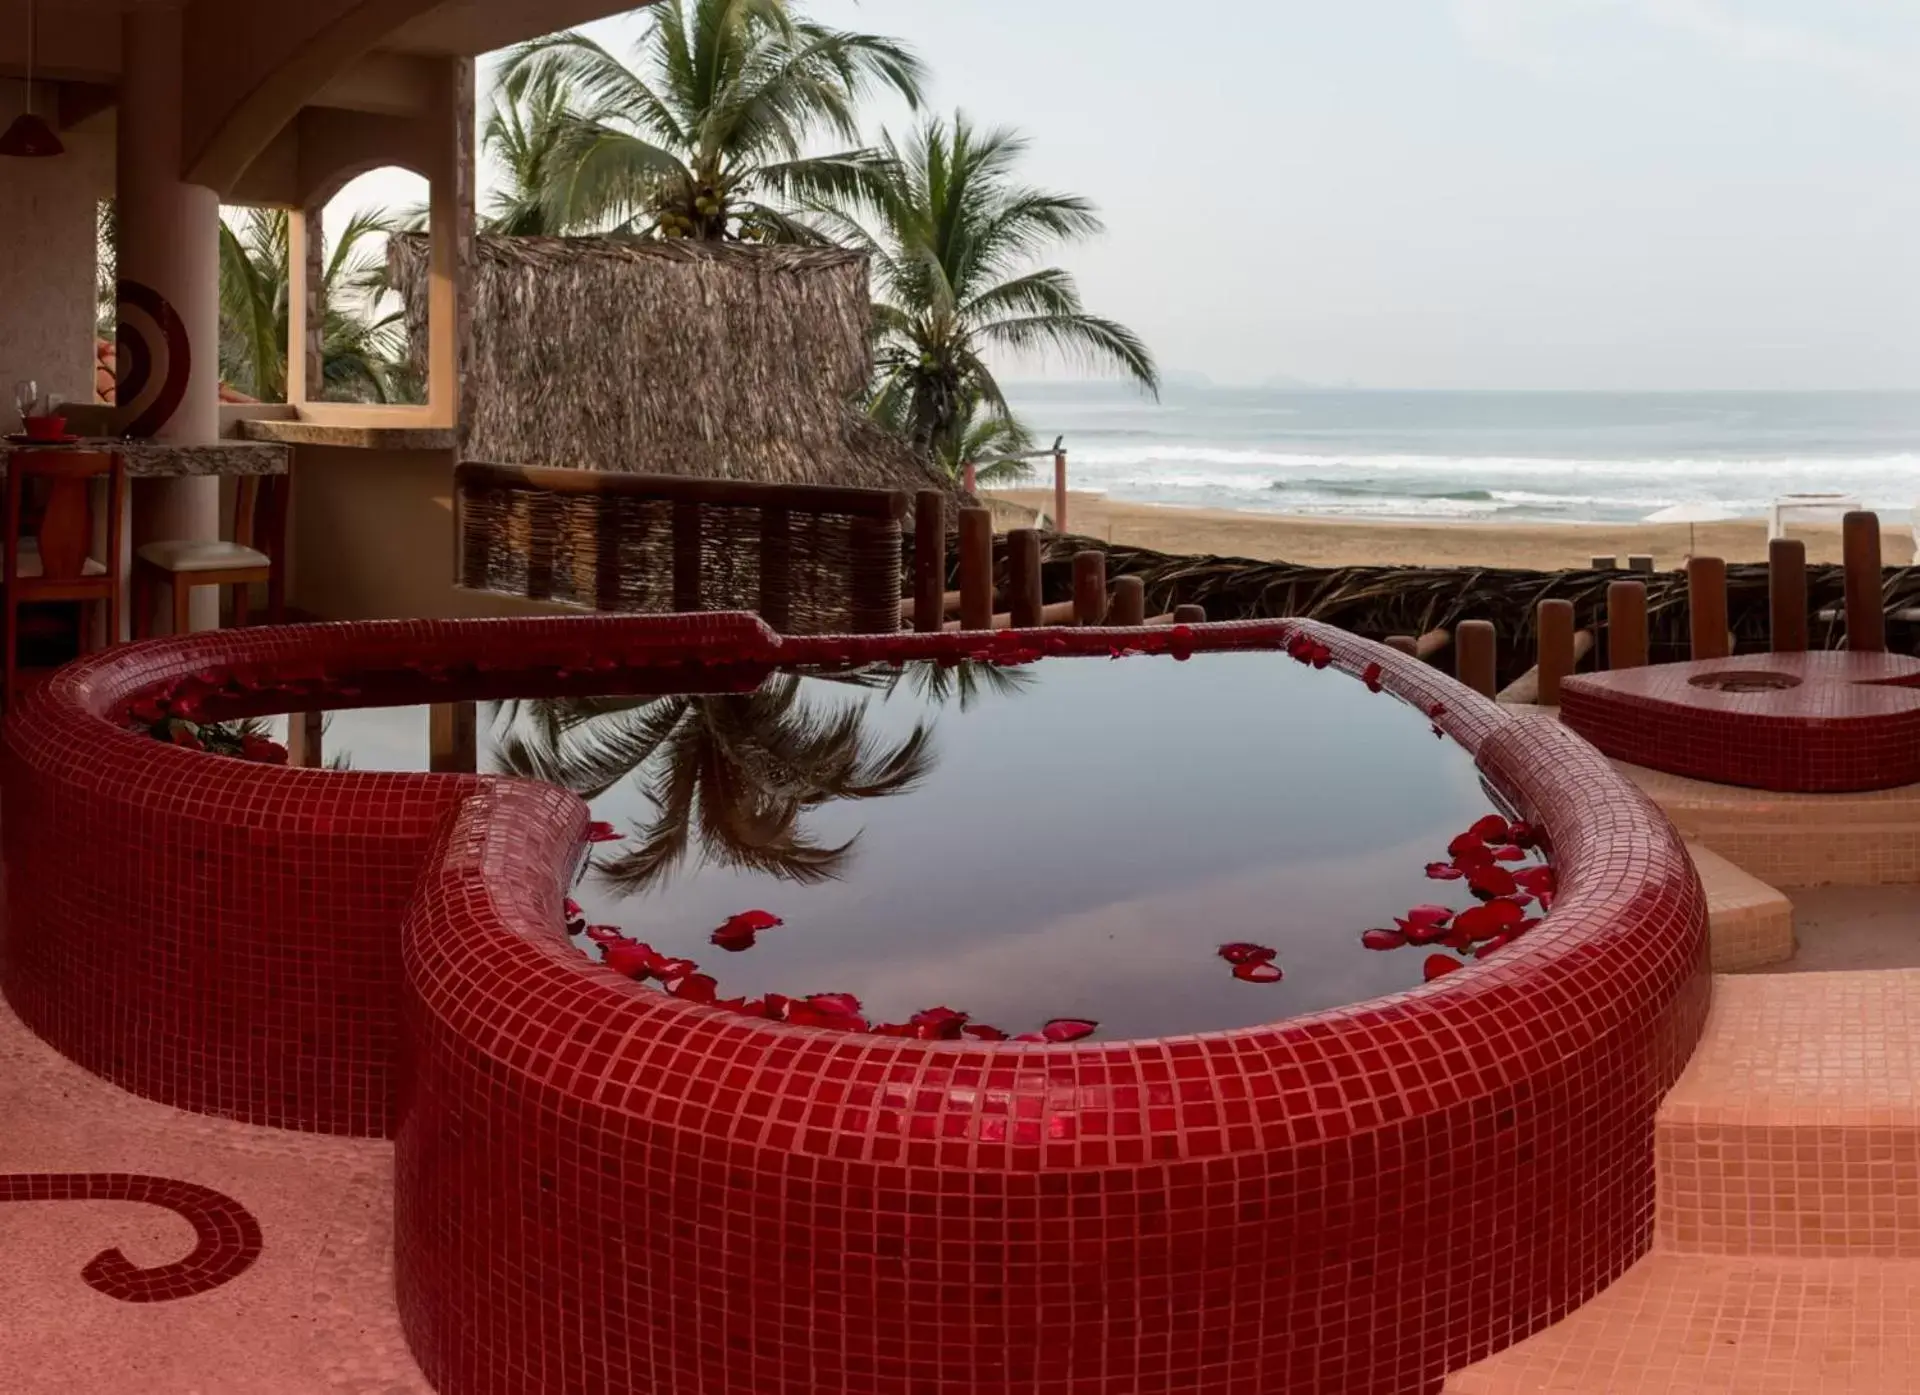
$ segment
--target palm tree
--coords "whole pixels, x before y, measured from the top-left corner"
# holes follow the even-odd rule
[[[497,174],[483,222],[484,232],[514,236],[560,235],[569,229],[554,221],[548,199],[561,180],[560,145],[568,130],[569,92],[553,72],[537,74],[525,68],[507,77],[496,89],[482,129],[482,145],[496,164]]]
[[[403,310],[380,313],[377,302],[387,286],[384,260],[374,243],[397,225],[380,209],[357,212],[335,241],[323,269],[325,315],[322,334],[323,378],[330,397],[382,403],[416,397],[419,391],[409,364]],[[289,214],[283,209],[252,208],[221,221],[221,365],[223,380],[261,400],[284,400],[287,386],[287,347],[289,328]]]
[[[917,448],[936,461],[962,460],[983,416],[1011,424],[1011,410],[986,360],[991,351],[1027,354],[1051,352],[1096,368],[1115,369],[1156,393],[1158,372],[1145,343],[1122,324],[1085,312],[1073,277],[1063,269],[1032,265],[1048,248],[1101,233],[1104,225],[1086,199],[1021,185],[1013,173],[1027,142],[1007,129],[980,132],[962,115],[921,125],[905,143],[888,136],[880,159],[864,168],[854,200],[815,199],[810,207],[826,226],[869,248],[874,256],[878,379],[873,411],[881,420],[894,422]]]
[[[907,47],[884,37],[832,29],[801,18],[785,0],[666,0],[649,11],[630,66],[583,33],[564,33],[520,46],[503,67],[499,101],[516,112],[488,125],[487,140],[516,183],[495,218],[508,211],[546,232],[615,232],[704,240],[819,241],[816,230],[790,213],[794,204],[848,196],[876,166],[875,151],[859,147],[817,156],[805,152],[818,135],[858,142],[857,103],[876,84],[892,88],[918,106],[923,67]]]
[[[693,850],[696,831],[700,855],[715,865],[762,871],[805,886],[842,875],[859,839],[832,846],[811,838],[803,824],[805,812],[828,802],[882,798],[906,792],[923,778],[932,764],[931,733],[920,724],[898,744],[876,745],[863,734],[864,702],[825,713],[806,703],[800,676],[781,673],[750,694],[673,696],[601,701],[541,701],[503,705],[495,717],[497,762],[506,772],[549,782],[592,800],[632,775],[648,798],[654,817],[636,836],[636,845],[600,866],[602,876],[629,895],[662,884]],[[859,676],[849,680],[869,688],[880,680]]]

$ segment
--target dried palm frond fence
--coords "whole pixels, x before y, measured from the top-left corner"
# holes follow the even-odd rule
[[[1490,568],[1310,567],[1250,560],[1172,555],[1085,538],[1049,536],[1042,547],[1040,602],[1044,619],[1072,624],[1074,599],[1098,552],[1113,583],[1113,602],[1136,584],[1144,594],[1140,609],[1168,617],[1181,607],[1194,606],[1210,620],[1307,617],[1388,643],[1464,674],[1471,686],[1517,700],[1539,700],[1542,646],[1549,657],[1546,688],[1587,661],[1614,667],[1725,654],[1796,648],[1837,648],[1892,643],[1905,652],[1920,646],[1920,567],[1882,570],[1876,516],[1862,513],[1847,521],[1847,565],[1808,567],[1803,543],[1778,539],[1767,563],[1729,565],[1702,557],[1684,571],[1651,573],[1621,569],[1545,572]],[[1013,535],[994,541],[993,571],[1002,594],[1024,570]],[[951,535],[942,544],[948,587],[961,579]],[[960,605],[958,591],[943,597],[949,615]],[[967,553],[964,512],[958,554]],[[924,548],[926,533],[917,532],[912,549]]]

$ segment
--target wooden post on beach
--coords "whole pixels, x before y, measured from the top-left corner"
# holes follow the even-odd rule
[[[1042,624],[1043,599],[1041,538],[1037,529],[1018,529],[1009,533],[1007,540],[1008,574],[1008,610],[1014,630],[1037,628]]]
[[[1563,599],[1545,599],[1538,604],[1536,623],[1538,634],[1538,666],[1537,705],[1559,707],[1561,682],[1572,673],[1576,664],[1574,607],[1571,601]]]
[[[1189,604],[1176,607],[1173,613],[1174,624],[1185,625],[1205,624],[1207,620],[1207,613],[1204,605]]]
[[[1649,554],[1631,554],[1627,559],[1628,569],[1636,573],[1647,574],[1653,573],[1655,569],[1655,558]]]
[[[915,506],[914,588],[914,628],[921,633],[939,633],[945,620],[946,552],[945,497],[939,490],[918,491]]]
[[[1607,602],[1608,668],[1615,671],[1647,666],[1649,658],[1649,638],[1647,592],[1643,582],[1617,581],[1609,584]]]
[[[965,508],[960,511],[959,523],[961,614],[961,629],[969,631],[991,630],[994,611],[993,539],[992,516],[989,510],[982,508]]]
[[[1797,539],[1775,538],[1769,542],[1770,649],[1777,653],[1798,653],[1807,651],[1809,643],[1809,611],[1805,543]]]
[[[1081,626],[1098,626],[1105,622],[1108,606],[1105,551],[1088,550],[1076,554],[1073,559],[1073,587],[1075,623]]]
[[[288,722],[288,737],[289,767],[320,769],[324,763],[323,742],[325,715],[322,711],[289,713]]]
[[[1418,657],[1418,642],[1415,637],[1403,635],[1394,635],[1386,638],[1384,642],[1388,647],[1410,657]]]
[[[1124,576],[1114,581],[1111,602],[1107,617],[1109,625],[1122,628],[1139,628],[1145,624],[1145,593],[1144,580],[1137,576]]]
[[[1695,661],[1725,659],[1730,653],[1726,567],[1723,559],[1712,557],[1693,557],[1688,560],[1687,567],[1691,657]]]
[[[448,704],[435,704],[430,707],[429,770],[434,773],[477,773],[477,709],[474,701]]]
[[[1068,500],[1067,477],[1067,452],[1057,448],[1054,452],[1054,484],[1055,506],[1054,528],[1056,533],[1067,533]]]
[[[964,491],[970,496],[977,494],[977,472],[976,465],[970,461],[962,465],[962,482]]]
[[[1492,622],[1483,620],[1465,620],[1456,625],[1453,638],[1456,651],[1456,676],[1461,683],[1488,698],[1495,697],[1497,690],[1497,632]]]
[[[1848,650],[1856,652],[1885,652],[1886,636],[1880,527],[1877,514],[1857,510],[1846,514],[1843,521],[1843,553],[1845,569],[1845,609]]]
[[[1619,559],[1615,556],[1601,556],[1597,555],[1591,557],[1591,569],[1597,571],[1611,571],[1619,569],[1618,563]]]

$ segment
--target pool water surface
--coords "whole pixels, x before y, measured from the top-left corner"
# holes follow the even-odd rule
[[[619,951],[615,965],[678,992],[746,1006],[821,995],[829,1025],[920,1025],[921,1034],[1052,1034],[1140,1038],[1253,1026],[1415,987],[1447,961],[1466,966],[1494,933],[1543,914],[1541,902],[1499,880],[1516,871],[1543,889],[1537,852],[1462,833],[1500,807],[1465,749],[1438,735],[1425,714],[1337,670],[1320,670],[1277,651],[1054,659],[1019,667],[912,665],[850,673],[773,675],[753,694],[507,703],[483,709],[481,767],[552,780],[583,795],[617,839],[596,845],[577,892],[584,952],[601,956],[616,932],[652,952]],[[426,744],[425,708],[336,712],[327,743],[359,769],[420,768]],[[1414,907],[1467,911],[1483,899],[1445,864],[1495,864],[1480,885],[1528,904],[1449,948]]]

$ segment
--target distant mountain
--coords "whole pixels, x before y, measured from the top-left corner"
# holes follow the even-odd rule
[[[1281,374],[1265,378],[1259,385],[1262,389],[1278,391],[1320,391],[1325,390],[1326,385],[1297,377]]]

